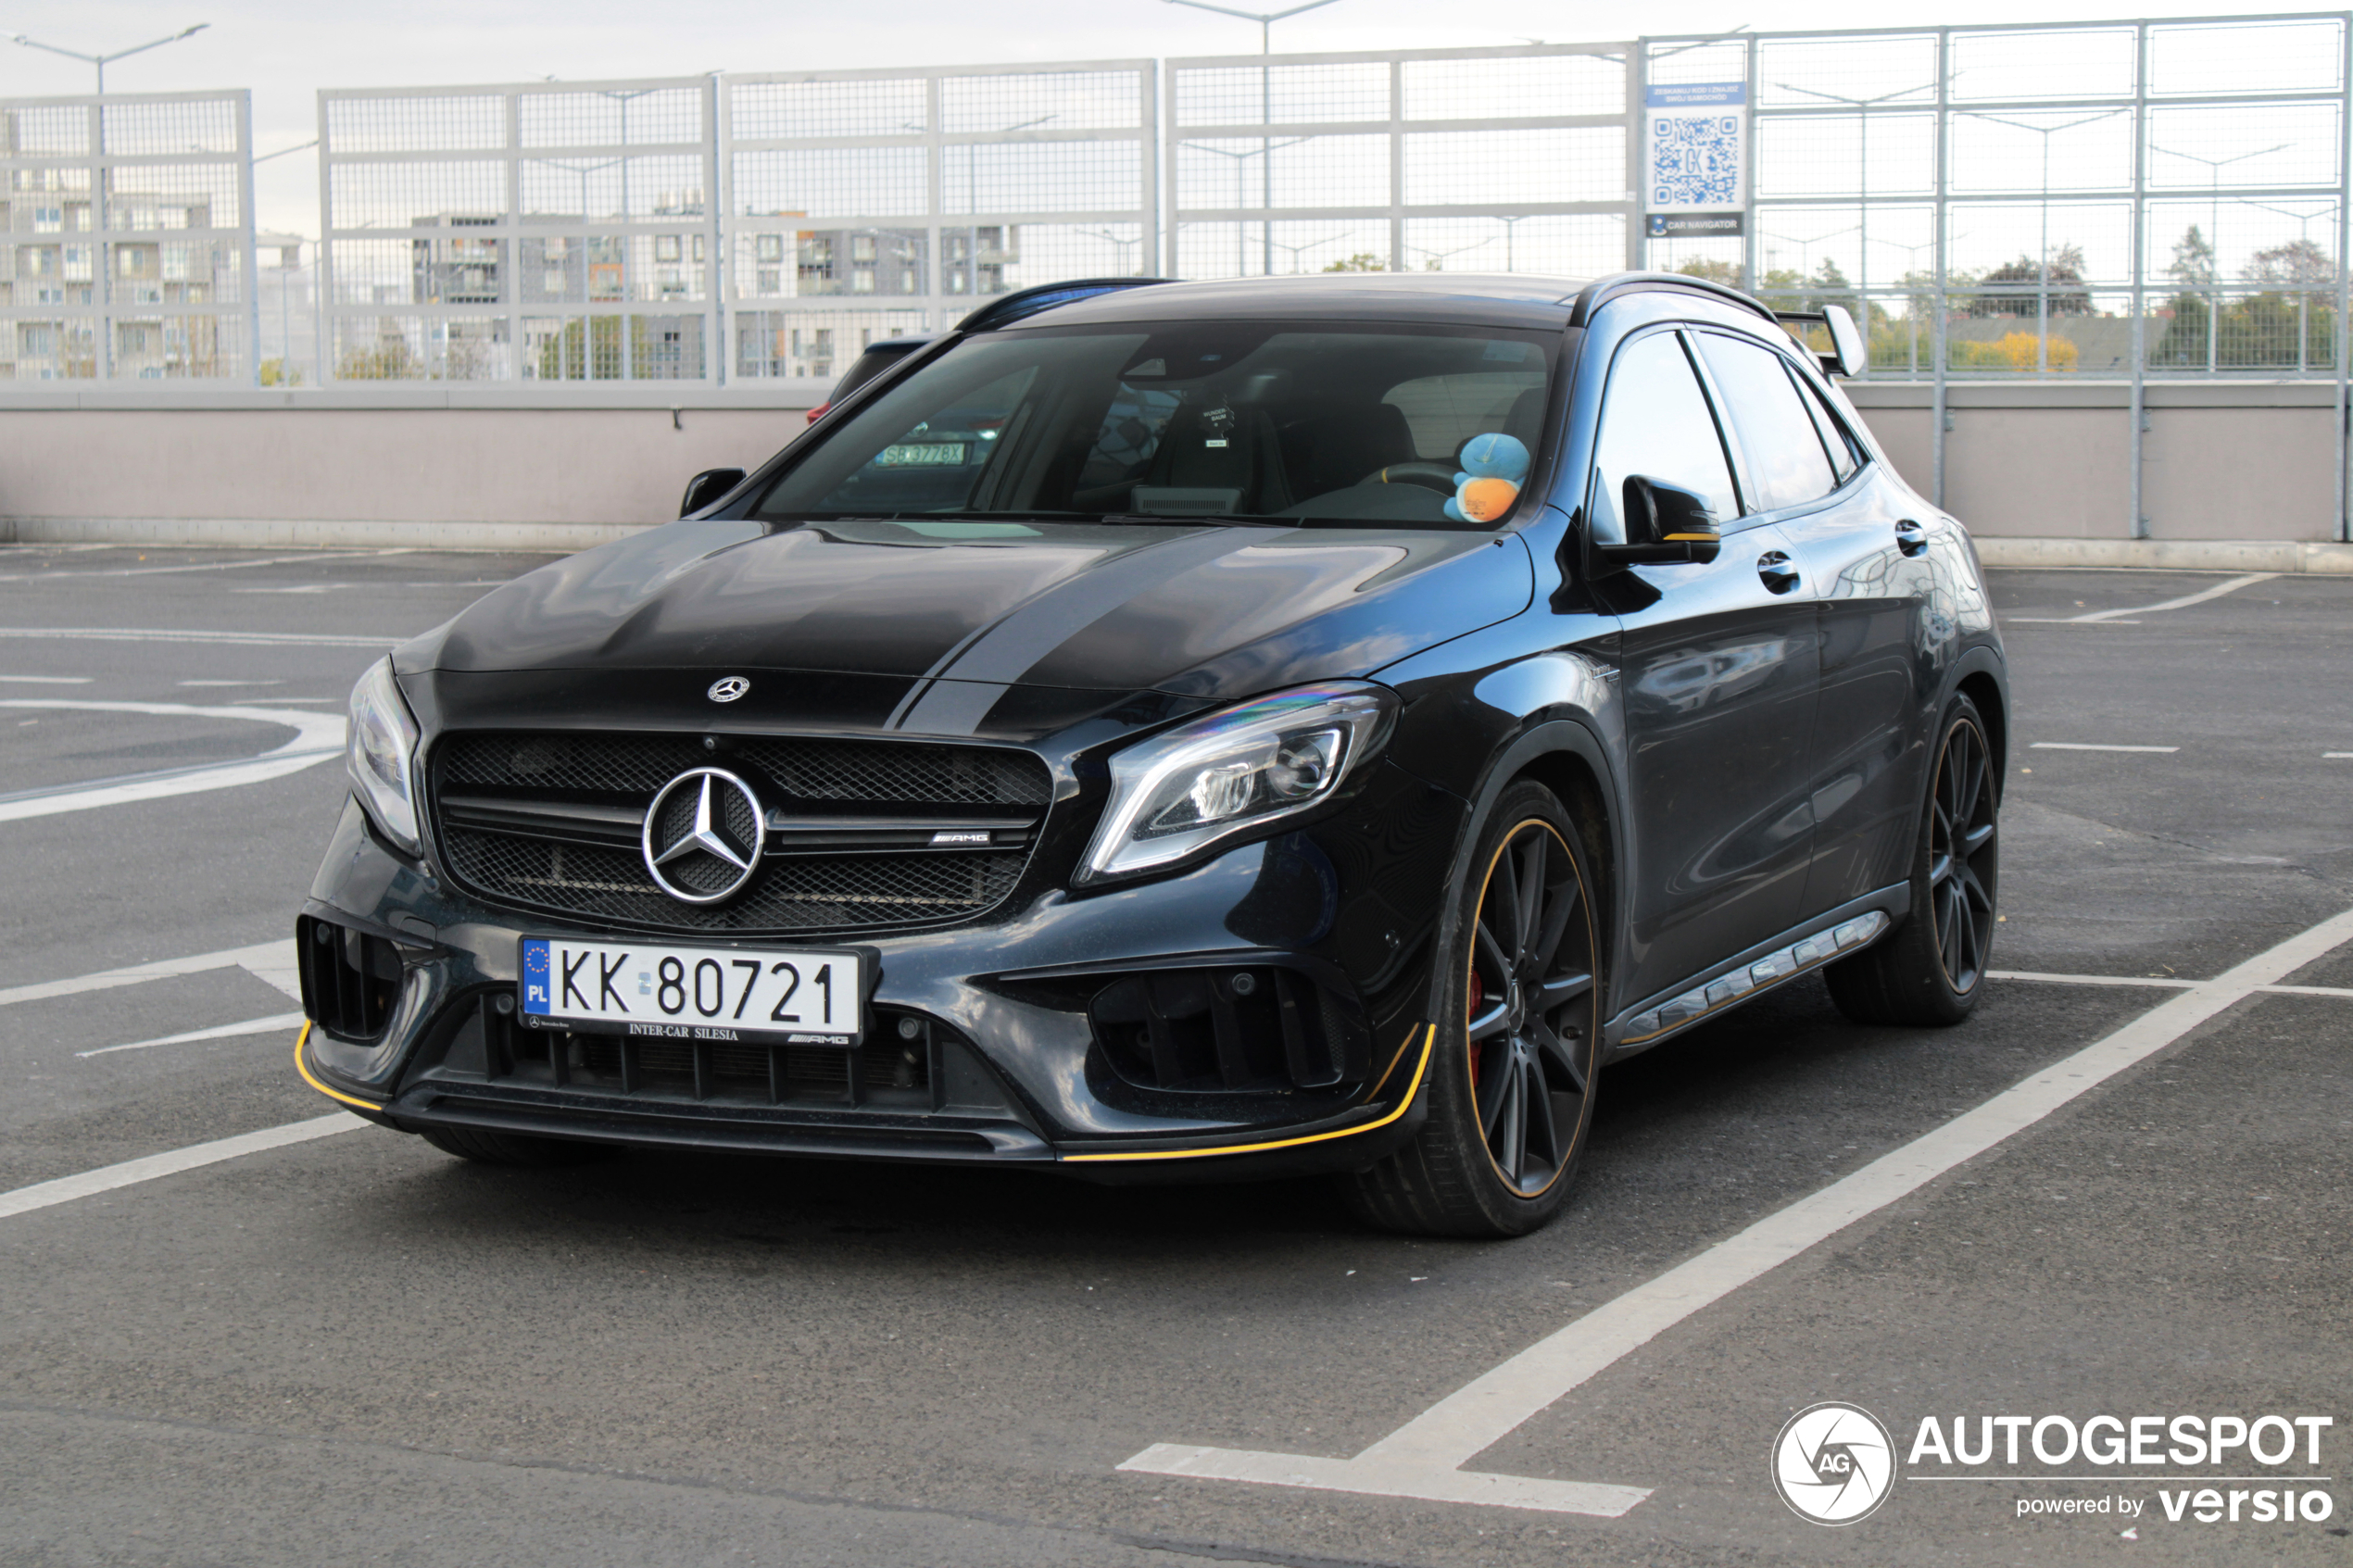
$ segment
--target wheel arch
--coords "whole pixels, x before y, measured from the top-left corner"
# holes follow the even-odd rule
[[[1994,766],[1997,802],[2006,789],[2007,773],[2007,761],[2010,734],[2007,676],[2001,659],[1992,649],[1982,645],[1969,650],[1957,663],[1950,695],[1967,696],[1972,700],[1984,722]]]
[[[1453,896],[1470,874],[1479,835],[1498,797],[1512,784],[1524,779],[1541,784],[1560,800],[1584,842],[1591,864],[1585,868],[1593,884],[1587,893],[1603,925],[1600,944],[1609,975],[1618,972],[1617,947],[1623,928],[1619,907],[1625,853],[1617,772],[1600,738],[1584,723],[1570,718],[1536,723],[1505,746],[1491,763],[1475,796],[1450,872],[1440,938],[1441,952],[1452,948],[1459,899]],[[1432,966],[1431,1017],[1437,1016],[1441,971]]]

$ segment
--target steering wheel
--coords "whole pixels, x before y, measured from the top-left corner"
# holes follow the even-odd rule
[[[1417,485],[1452,497],[1457,487],[1454,469],[1445,464],[1424,461],[1388,465],[1357,483],[1361,484],[1387,483]]]

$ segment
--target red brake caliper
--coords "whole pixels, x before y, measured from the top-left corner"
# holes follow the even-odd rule
[[[1470,972],[1468,983],[1467,1018],[1475,1018],[1483,1010],[1484,996],[1483,980],[1475,968]],[[1469,1063],[1474,1086],[1478,1081],[1483,1042],[1472,1041],[1469,1045]]]

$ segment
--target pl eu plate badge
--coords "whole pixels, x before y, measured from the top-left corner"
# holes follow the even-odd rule
[[[551,964],[547,944],[544,940],[524,942],[522,970],[523,1009],[526,1012],[545,1014],[550,1008]]]

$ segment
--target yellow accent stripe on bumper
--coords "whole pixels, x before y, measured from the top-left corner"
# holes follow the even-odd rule
[[[1357,1126],[1290,1138],[1209,1148],[1060,1155],[1063,1162],[1095,1162],[1180,1160],[1269,1151],[1356,1135],[1384,1127],[1400,1119],[1410,1108],[1417,1095],[1434,1048],[1435,1024],[1427,1027],[1424,1049],[1408,1090],[1392,1110],[1375,1121]]]
[[[307,1083],[317,1091],[342,1103],[371,1110],[381,1110],[381,1104],[352,1097],[330,1087],[312,1073],[304,1059],[304,1048],[314,1023],[307,1021],[296,1045],[295,1059],[298,1073]]]

